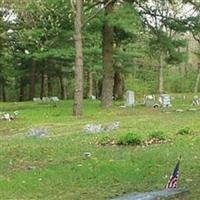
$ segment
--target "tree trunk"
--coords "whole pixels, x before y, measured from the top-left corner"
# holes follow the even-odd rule
[[[66,83],[64,82],[66,82],[62,75],[60,75],[59,78],[60,82],[61,94],[61,99],[64,100],[67,98],[66,91]]]
[[[86,96],[91,97],[93,94],[93,74],[90,70],[88,73],[89,73],[88,78],[89,87],[88,90],[88,95]]]
[[[44,71],[42,71],[41,74],[41,81],[40,94],[40,95],[41,100],[45,95],[45,80]]]
[[[6,95],[5,84],[3,82],[2,87],[2,98],[3,102],[6,102]]]
[[[119,100],[122,99],[123,99],[123,78],[122,74],[118,73],[120,72],[115,72],[114,79],[114,95],[115,99]]]
[[[105,8],[105,18],[103,28],[103,77],[102,90],[102,94],[101,103],[103,108],[107,108],[111,106],[112,104],[113,91],[114,81],[114,77],[113,58],[113,27],[110,26],[108,21],[107,16],[112,13],[114,2],[110,2]],[[106,4],[108,0],[104,2]]]
[[[32,98],[35,97],[35,90],[36,76],[36,61],[34,60],[32,60],[31,73],[30,87],[29,96],[29,100],[30,100],[34,99]]]
[[[53,94],[53,86],[52,88],[51,78],[49,74],[47,77],[47,83],[48,87],[47,85],[48,89],[47,87],[48,93],[48,97],[51,97]]]
[[[24,82],[22,78],[20,80],[20,86],[19,97],[19,101],[24,101],[25,97],[24,99],[25,95],[24,86]]]
[[[159,65],[160,69],[158,70],[160,70],[159,77],[159,92],[161,95],[164,91],[164,61],[163,52],[161,52],[160,55],[160,67]]]
[[[194,93],[197,93],[198,91],[199,84],[200,78],[200,63],[198,63],[198,73],[195,85],[194,89]]]
[[[81,25],[81,20],[82,4],[82,0],[76,0],[76,6],[75,4],[76,9],[75,12],[76,14],[74,23],[75,27],[75,37],[74,35],[75,41],[75,50],[76,54],[75,63],[75,85],[74,104],[73,113],[75,116],[79,116],[82,115],[82,111],[83,93],[83,59],[82,44]]]

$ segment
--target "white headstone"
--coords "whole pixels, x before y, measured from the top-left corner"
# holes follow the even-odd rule
[[[135,105],[135,96],[133,91],[128,90],[126,93],[126,104],[125,105],[127,106],[131,106]]]
[[[161,95],[159,100],[163,107],[171,107],[172,105],[171,104],[171,100],[170,96],[166,94],[163,94]]]

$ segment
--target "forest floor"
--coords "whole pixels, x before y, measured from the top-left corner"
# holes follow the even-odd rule
[[[12,112],[17,110],[19,113],[18,117],[12,121],[0,121],[0,199],[5,200],[28,200],[32,199],[37,200],[55,200],[100,200],[107,199],[127,193],[140,192],[163,189],[168,181],[169,177],[175,166],[178,156],[182,154],[182,159],[180,169],[180,176],[178,184],[180,188],[188,188],[191,192],[185,197],[181,197],[182,200],[200,200],[200,108],[196,107],[197,111],[185,111],[189,108],[193,108],[191,105],[191,98],[183,100],[182,95],[178,95],[172,103],[174,107],[166,109],[156,109],[139,106],[131,108],[119,108],[120,102],[116,102],[112,108],[107,110],[102,110],[99,101],[90,101],[88,100],[84,102],[84,113],[83,117],[78,118],[71,116],[73,101],[60,101],[56,108],[49,104],[40,104],[31,102],[17,103],[0,103],[0,111]],[[152,132],[156,134],[160,132],[167,138],[166,142],[159,144],[153,144],[145,146],[144,143],[137,145],[118,145],[117,141],[125,139],[132,134],[140,135],[143,140],[147,139]],[[113,122],[120,121],[120,128],[108,133],[103,133],[89,134],[83,132],[83,126],[89,123],[99,123],[104,124]],[[48,128],[49,134],[45,137],[26,137],[27,130],[34,127],[44,127]],[[85,158],[84,152],[91,152],[91,158]],[[175,112],[176,109],[183,109],[185,112]]]

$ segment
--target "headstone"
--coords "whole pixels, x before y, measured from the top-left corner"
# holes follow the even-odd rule
[[[129,90],[126,92],[126,101],[125,105],[128,106],[134,106],[135,104],[135,99],[134,92]]]
[[[173,197],[173,198],[178,196],[181,195],[185,194],[189,192],[187,189],[181,189],[173,188],[171,189],[166,189],[159,191],[154,191],[142,193],[135,193],[116,198],[115,198],[111,200],[157,200],[162,198],[163,199],[168,199]]]
[[[200,100],[198,96],[194,96],[193,98],[192,105],[195,105],[193,106],[198,105],[199,107],[200,103]]]
[[[48,97],[42,97],[42,101],[45,103],[46,103],[50,102],[50,98]]]
[[[41,99],[39,98],[34,97],[33,100],[35,102],[41,102]]]
[[[88,99],[95,100],[96,100],[96,96],[92,95],[88,97],[90,98]]]
[[[171,107],[172,106],[171,103],[171,99],[169,95],[167,94],[162,94],[159,99],[160,102],[163,107]]]
[[[154,106],[155,102],[156,102],[155,95],[146,95],[144,98],[144,102],[146,106],[150,107]]]
[[[119,122],[111,122],[113,123],[105,124],[106,125],[98,124],[86,124],[83,129],[85,131],[83,132],[90,133],[96,133],[105,132],[109,132],[111,131],[119,128],[120,124]]]
[[[181,113],[185,111],[182,109],[176,109],[176,113],[177,112]]]
[[[48,132],[47,128],[40,127],[38,128],[32,128],[27,131],[26,135],[29,137],[43,137],[47,135],[48,133]]]
[[[58,102],[59,100],[60,99],[56,96],[52,96],[54,97],[50,97],[49,99],[54,102]]]
[[[103,131],[102,125],[100,124],[86,124],[83,129],[84,129],[84,132],[89,133],[98,133]]]

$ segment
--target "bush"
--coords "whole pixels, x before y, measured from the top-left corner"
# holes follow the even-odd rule
[[[128,133],[127,134],[120,137],[117,143],[117,144],[122,145],[138,145],[142,143],[142,140],[140,135],[135,133],[130,132]]]
[[[190,127],[183,127],[185,128],[181,128],[177,133],[177,134],[182,135],[189,135],[193,132],[192,131]]]
[[[151,132],[150,131],[149,138],[150,139],[154,139],[165,140],[166,138],[166,137],[163,131],[156,130]]]

